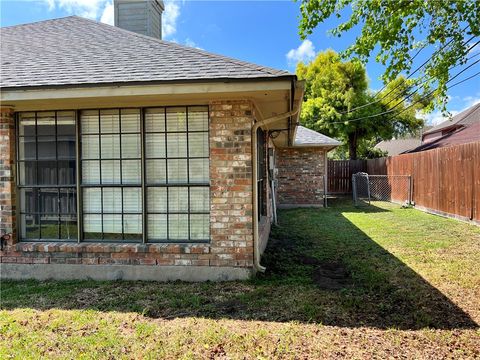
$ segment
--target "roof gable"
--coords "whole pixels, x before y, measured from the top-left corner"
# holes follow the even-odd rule
[[[389,156],[397,155],[415,148],[421,145],[421,140],[418,138],[406,138],[408,139],[403,139],[383,140],[377,144],[376,144],[374,148],[387,152]]]
[[[423,134],[425,137],[425,135],[437,132],[441,130],[447,129],[451,127],[455,128],[456,127],[467,126],[476,122],[480,122],[480,102],[454,116],[449,120],[444,121],[430,129]]]
[[[49,86],[68,86],[88,84],[110,84],[115,83],[175,81],[180,82],[202,80],[255,79],[294,77],[289,72],[261,66],[196,49],[138,34],[112,26],[75,16],[22,25],[1,28],[1,50],[2,58],[0,87],[7,88]]]
[[[297,126],[294,143],[294,147],[303,146],[328,146],[335,147],[341,144],[338,140],[333,139],[327,136],[302,126]]]

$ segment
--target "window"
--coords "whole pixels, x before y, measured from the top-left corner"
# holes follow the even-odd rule
[[[148,241],[204,241],[209,239],[209,157],[208,134],[208,107],[189,107],[187,108],[167,108],[147,109],[145,113],[145,149],[147,200],[147,219]]]
[[[140,129],[141,115],[139,109],[116,109],[114,110],[89,110],[80,112],[82,178],[83,212],[83,234],[85,240],[100,240],[113,241],[117,240],[142,241],[142,221],[141,138]]]
[[[258,220],[262,216],[267,216],[266,191],[266,152],[266,147],[265,132],[259,128],[257,131],[257,190],[258,212]]]
[[[55,240],[123,242],[204,242],[209,240],[209,164],[208,107],[202,106],[185,107],[166,107],[143,109],[82,110],[78,112],[78,127],[74,111],[19,113],[18,159],[21,220],[21,238],[25,240]],[[80,223],[77,227],[77,200],[81,210]],[[76,152],[80,154],[77,174]]]
[[[77,241],[76,164],[75,111],[58,111],[56,112],[38,112],[20,113],[18,121],[18,167],[20,215],[19,230],[21,239],[32,240],[72,240]]]

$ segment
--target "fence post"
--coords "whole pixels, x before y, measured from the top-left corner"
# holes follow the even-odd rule
[[[409,188],[408,201],[408,205],[412,205],[413,197],[412,191],[413,189],[412,179],[412,175],[409,175]]]
[[[369,205],[371,204],[371,200],[370,187],[370,179],[368,173],[366,175],[367,181],[367,185],[368,199]]]
[[[357,200],[356,193],[356,181],[355,174],[352,174],[352,193],[354,206],[358,205],[357,204],[356,198]]]
[[[327,180],[327,176],[325,173],[323,177],[324,191],[324,207],[327,208]]]

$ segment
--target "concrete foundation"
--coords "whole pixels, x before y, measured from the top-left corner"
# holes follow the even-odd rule
[[[28,279],[45,280],[53,279],[58,280],[84,280],[88,279],[99,280],[127,280],[168,281],[180,280],[189,282],[214,281],[221,281],[244,280],[249,278],[253,273],[253,269],[230,267],[186,266],[153,266],[131,265],[97,265],[63,264],[10,264],[1,264],[0,269],[0,279],[24,280]]]

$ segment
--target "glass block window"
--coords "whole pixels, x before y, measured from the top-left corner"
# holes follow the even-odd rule
[[[140,109],[115,109],[113,110],[85,110],[80,113],[82,184],[83,234],[84,240],[127,241],[142,241],[142,163],[141,116]]]
[[[18,118],[18,147],[17,151],[19,202],[20,212],[19,227],[20,239],[27,241],[43,240],[54,241],[77,241],[76,146],[76,119],[74,111],[53,111],[51,112],[37,112],[19,113]]]
[[[209,239],[209,156],[208,133],[208,107],[168,107],[145,109],[145,156],[148,242],[176,242],[205,241]]]

